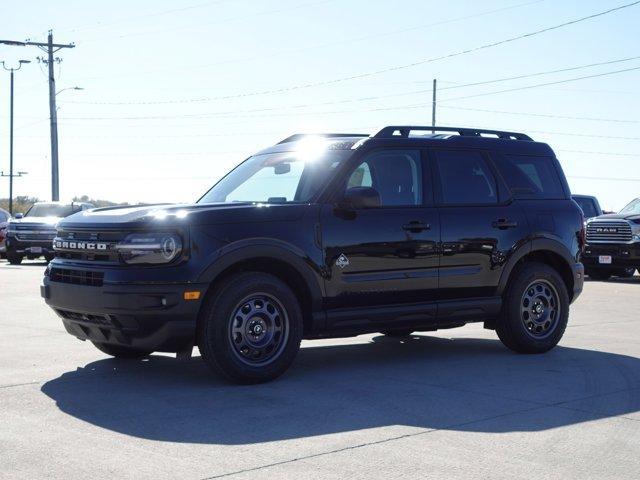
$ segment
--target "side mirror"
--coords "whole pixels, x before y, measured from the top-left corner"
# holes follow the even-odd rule
[[[14,217],[16,219],[22,219],[24,216],[24,214],[22,213],[16,213]]]
[[[380,195],[376,189],[369,187],[353,187],[347,189],[340,205],[345,208],[358,209],[362,209],[377,208],[381,206]]]

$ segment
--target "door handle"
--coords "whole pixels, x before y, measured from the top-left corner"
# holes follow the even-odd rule
[[[492,227],[498,229],[505,230],[503,229],[515,228],[519,225],[518,224],[517,222],[506,219],[499,219],[493,222],[492,223]]]
[[[426,224],[422,222],[418,221],[412,221],[402,226],[403,230],[415,233],[418,233],[425,230],[430,230],[431,226],[430,224]]]

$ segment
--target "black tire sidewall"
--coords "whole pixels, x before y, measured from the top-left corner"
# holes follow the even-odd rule
[[[298,301],[291,289],[277,277],[264,273],[247,272],[236,275],[224,282],[218,292],[213,292],[210,298],[205,303],[199,323],[198,334],[198,344],[204,359],[209,365],[233,382],[242,383],[258,383],[271,380],[281,375],[291,364],[298,353],[303,332],[302,312]],[[289,330],[286,343],[280,354],[269,363],[261,366],[253,366],[245,364],[236,357],[231,344],[228,331],[230,320],[238,303],[251,294],[259,292],[269,294],[277,299],[285,310],[289,321]]]
[[[564,333],[568,322],[570,303],[566,285],[556,270],[545,264],[531,262],[523,265],[516,273],[505,297],[502,314],[497,328],[499,337],[509,348],[522,353],[543,353],[557,345]],[[560,314],[556,322],[555,328],[551,335],[543,338],[537,338],[529,334],[521,318],[520,306],[525,289],[535,280],[545,280],[552,284],[556,290],[560,307]]]

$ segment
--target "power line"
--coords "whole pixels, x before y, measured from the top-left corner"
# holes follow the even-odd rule
[[[240,117],[244,116],[238,114],[267,112],[271,112],[266,116],[275,116],[290,115],[290,113],[272,113],[282,111],[283,107],[273,107],[269,108],[253,109],[239,111],[215,112],[205,113],[174,115],[142,116],[122,116],[100,117],[66,117],[65,120],[84,120],[96,121],[120,119],[125,120],[139,120],[156,119],[177,118]],[[509,89],[490,92],[462,97],[446,98],[439,102],[459,100],[516,91],[535,88],[548,85],[565,83],[631,71],[640,70],[640,66],[632,68],[579,77]],[[319,115],[385,111],[399,110],[421,108],[431,105],[431,102],[425,103],[398,106],[361,109],[315,112],[300,112],[299,115]],[[638,121],[630,121],[620,120],[619,123],[638,123]],[[452,107],[444,106],[447,109]]]
[[[336,84],[342,82],[354,80],[415,67],[426,64],[438,61],[472,53],[502,45],[559,29],[596,18],[640,4],[640,0],[622,5],[593,14],[517,36],[440,56],[416,61],[411,63],[398,65],[386,68],[343,77],[273,89],[213,97],[206,97],[211,100],[219,100],[250,97],[264,95],[285,93],[293,91]]]
[[[568,83],[581,80],[595,78],[632,71],[639,70],[640,66],[630,68],[590,75],[550,82],[519,87],[508,89],[477,94],[459,97],[441,99],[441,101],[453,101],[480,97],[484,96],[517,91],[546,86]]]
[[[520,112],[474,108],[451,106],[440,106],[441,108],[454,109],[468,111],[473,111],[485,113],[493,113],[511,115],[526,116],[561,119],[576,120],[593,121],[602,122],[623,123],[636,124],[640,123],[640,120],[616,119],[596,117],[590,117],[572,116],[553,114],[546,114],[527,112]]]
[[[624,156],[635,157],[640,158],[640,154],[636,153],[631,153],[609,152],[587,151],[581,150],[557,150],[560,152],[575,153],[595,155],[599,155],[620,156]]]
[[[498,83],[511,80],[527,78],[570,71],[631,61],[640,59],[640,56],[624,58],[577,66],[551,70],[489,80],[439,88],[440,91],[461,88]],[[424,93],[430,93],[433,89],[421,89],[419,90],[390,94],[370,96],[334,101],[295,105],[287,108],[299,108],[350,103],[414,95]],[[209,102],[215,100],[207,97],[203,98],[183,99],[174,100],[133,102],[100,102],[70,101],[65,103],[74,104],[111,105],[123,106],[130,105],[153,105]]]

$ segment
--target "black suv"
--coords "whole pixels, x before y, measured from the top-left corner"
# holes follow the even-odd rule
[[[57,202],[37,202],[31,206],[25,214],[17,213],[14,219],[10,219],[7,230],[6,247],[6,255],[9,263],[16,265],[21,263],[24,257],[33,259],[44,256],[48,262],[55,256],[52,242],[56,235],[56,225],[59,220],[80,211],[95,207],[91,204],[74,202],[69,204]]]
[[[251,383],[273,379],[290,367],[303,339],[341,337],[377,332],[392,336],[457,327],[474,321],[496,330],[503,344],[520,353],[541,353],[553,348],[564,334],[570,307],[583,288],[583,268],[580,259],[584,236],[583,217],[551,148],[519,133],[451,128],[390,126],[372,136],[349,134],[295,135],[247,159],[192,205],[103,208],[77,214],[60,222],[54,243],[57,255],[46,271],[41,293],[73,336],[93,342],[99,350],[117,357],[143,357],[154,351],[177,352],[179,358],[189,356],[196,344],[207,364],[236,382]]]
[[[607,214],[588,221],[586,231],[587,245],[583,256],[588,275],[596,280],[604,280],[613,275],[625,277],[633,276],[635,269],[640,268],[640,198],[637,198],[624,207],[618,214]]]

